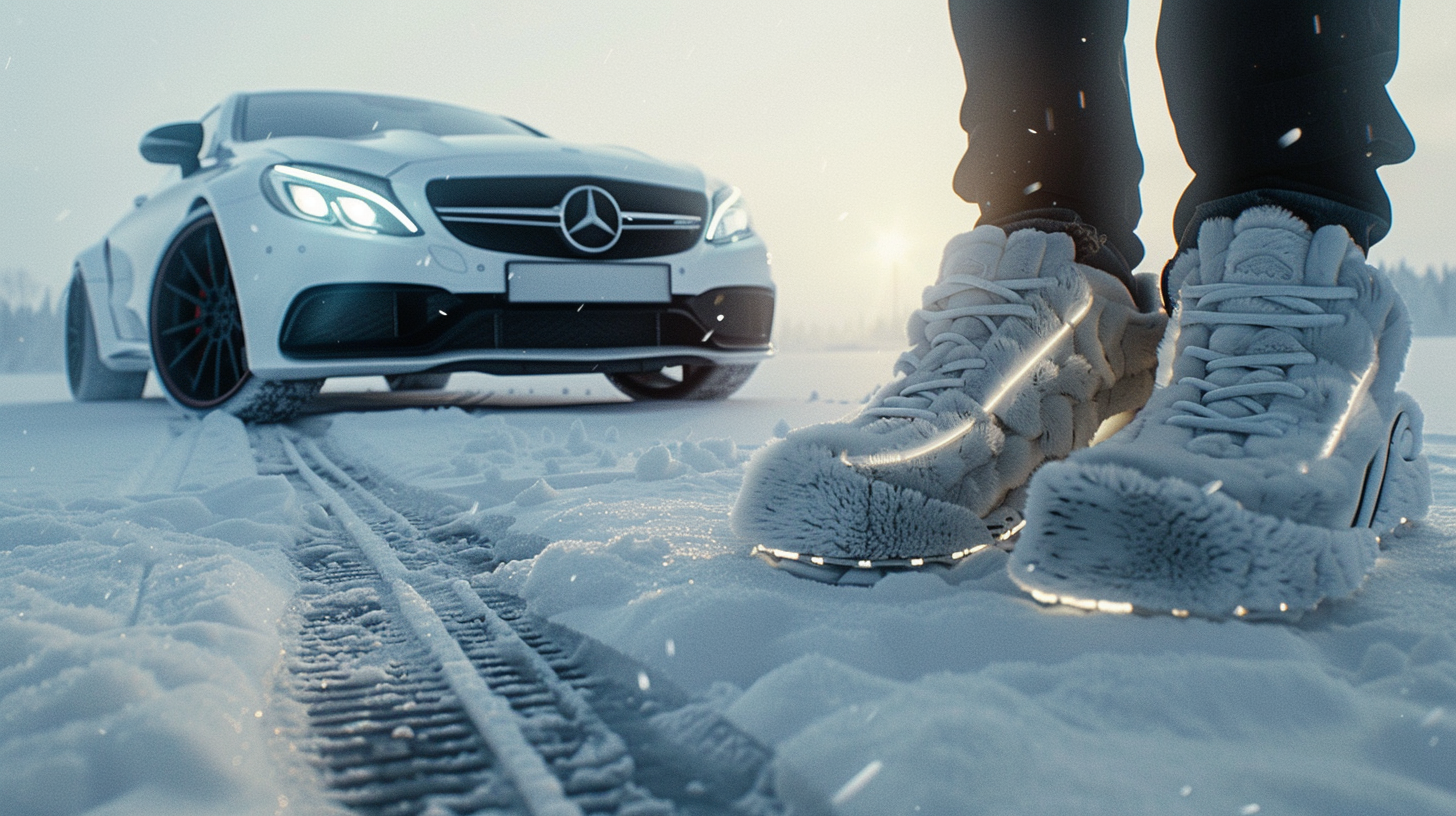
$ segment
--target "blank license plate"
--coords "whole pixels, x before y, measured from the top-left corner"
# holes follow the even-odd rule
[[[514,262],[507,265],[508,301],[522,303],[671,303],[670,280],[670,266],[662,264],[546,263]]]

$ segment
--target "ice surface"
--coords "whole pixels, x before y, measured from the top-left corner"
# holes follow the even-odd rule
[[[788,354],[767,363],[737,399],[715,404],[624,404],[596,380],[507,381],[458,374],[453,387],[496,392],[479,407],[423,409],[418,395],[332,393],[326,440],[403,482],[454,496],[462,513],[429,533],[441,546],[472,547],[503,539],[491,583],[526,597],[533,611],[600,639],[681,686],[774,750],[779,791],[805,814],[965,814],[982,812],[1163,813],[1456,813],[1456,385],[1449,376],[1449,339],[1419,338],[1402,385],[1424,403],[1436,505],[1425,525],[1389,540],[1371,580],[1352,601],[1326,605],[1294,625],[1111,615],[1038,607],[1004,575],[1004,555],[989,551],[949,575],[895,574],[869,589],[826,586],[794,578],[748,557],[726,521],[747,455],[783,425],[795,427],[848,413],[889,372],[893,354]],[[294,587],[280,548],[317,516],[280,475],[256,475],[240,425],[180,419],[162,400],[77,406],[0,376],[0,543],[0,813],[274,813],[283,794],[292,812],[319,801],[272,732],[294,715],[269,680],[280,667],[278,618]]]

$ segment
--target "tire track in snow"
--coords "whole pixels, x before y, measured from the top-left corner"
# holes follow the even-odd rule
[[[339,802],[365,814],[466,813],[488,807],[517,809],[518,798],[425,649],[393,621],[395,617],[378,589],[379,577],[357,552],[328,540],[315,540],[299,556],[305,593],[300,606],[297,643],[288,664],[292,696],[307,708],[310,726],[305,744],[326,785]]]
[[[578,709],[593,731],[605,729],[626,741],[635,765],[638,784],[692,816],[729,813],[739,816],[781,816],[786,810],[774,791],[770,751],[727,720],[716,703],[692,698],[653,668],[640,663],[591,638],[530,613],[523,599],[493,587],[492,570],[507,560],[536,554],[549,542],[542,537],[509,531],[513,520],[506,516],[478,515],[475,507],[463,512],[458,498],[402,483],[340,447],[332,437],[322,435],[300,442],[305,449],[320,449],[324,459],[339,463],[328,468],[346,492],[391,519],[386,536],[395,542],[398,554],[414,569],[472,577],[452,584],[468,605],[483,604],[520,639],[514,651],[535,666],[529,671],[539,677],[554,676],[590,703]],[[456,633],[457,637],[470,638],[474,629]],[[421,548],[421,529],[430,542]],[[496,552],[483,557],[483,547]]]
[[[328,508],[382,579],[399,605],[399,610],[416,638],[427,644],[432,657],[440,666],[444,677],[529,809],[532,816],[581,816],[582,810],[567,798],[559,780],[548,770],[542,758],[526,740],[510,702],[490,689],[428,601],[411,585],[409,572],[393,551],[392,547],[355,513],[350,504],[305,462],[295,444],[280,430],[279,440],[296,471]],[[314,461],[323,462],[323,457],[311,442],[305,442]]]
[[[288,431],[275,428],[268,437],[255,430],[255,448],[273,447],[288,463],[263,464],[263,469],[286,474],[320,501],[330,519],[315,519],[343,532],[362,565],[375,576],[379,609],[397,614],[410,640],[423,646],[425,666],[401,665],[401,674],[438,674],[445,696],[452,698],[488,747],[495,766],[519,798],[514,808],[539,816],[592,813],[649,816],[679,812],[672,802],[654,797],[634,782],[635,764],[624,740],[605,725],[572,679],[587,679],[559,670],[558,664],[572,662],[547,640],[528,643],[496,609],[512,615],[512,597],[486,599],[464,580],[441,577],[417,556],[431,544],[409,521],[339,468],[308,438],[293,439]],[[438,785],[452,781],[447,772],[403,791],[417,800],[390,807],[378,797],[355,804],[368,812],[474,812],[439,808]],[[332,723],[333,731],[356,736],[367,731],[376,745],[399,745],[388,740],[417,730],[408,720],[384,729],[379,710],[355,709],[353,723]],[[342,779],[350,782],[392,772],[371,763],[369,750],[355,750]],[[314,734],[319,733],[321,706],[350,704],[333,700],[320,680],[310,712]],[[713,812],[714,808],[692,807],[691,812]],[[391,757],[394,766],[408,767],[408,763]],[[498,789],[492,806],[502,806]],[[369,689],[351,691],[367,698]],[[399,705],[386,713],[397,718]]]
[[[379,648],[380,635],[367,633],[344,645],[339,638],[313,637],[334,651],[326,659],[293,659],[296,696],[310,708],[309,746],[315,743],[326,783],[335,790],[364,783],[368,796],[353,789],[339,800],[367,813],[471,813],[484,806],[514,813],[560,804],[540,770],[554,776],[563,799],[582,813],[651,816],[656,814],[778,816],[785,812],[773,791],[769,751],[727,722],[713,705],[693,699],[650,669],[591,639],[531,614],[519,597],[491,588],[489,572],[505,552],[539,549],[532,536],[509,532],[510,518],[465,514],[450,497],[400,483],[336,447],[314,420],[289,427],[250,431],[260,472],[286,474],[316,504],[307,527],[315,536],[297,551],[301,567],[353,565],[345,594],[329,591],[312,606],[334,604],[333,615],[361,614],[370,627],[395,626],[394,640],[412,643],[415,653],[405,657],[397,645],[383,644],[391,658],[381,673],[381,654],[364,659],[358,649]],[[441,736],[408,715],[414,706],[466,735],[445,735],[462,744],[475,736],[484,755],[461,760],[470,778],[453,778],[441,757],[411,778],[409,769],[423,762],[413,741],[396,739],[402,733],[439,743]],[[517,755],[522,764],[511,771],[486,744],[463,703],[490,708],[486,692],[506,701],[520,736],[538,759]],[[518,777],[540,786],[535,805],[516,794]],[[348,592],[374,592],[352,610]],[[402,623],[418,612],[436,622]],[[401,800],[388,803],[389,790],[398,791]],[[434,685],[405,687],[405,679]],[[383,673],[383,685],[365,687]],[[368,704],[382,693],[384,706]],[[350,671],[361,660],[372,667]]]

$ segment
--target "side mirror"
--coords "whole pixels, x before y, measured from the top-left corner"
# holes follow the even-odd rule
[[[160,126],[147,133],[138,146],[141,154],[148,162],[179,165],[183,176],[188,176],[199,168],[199,154],[203,146],[204,134],[203,126],[195,121]]]

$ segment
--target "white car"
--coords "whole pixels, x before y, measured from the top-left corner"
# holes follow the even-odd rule
[[[280,421],[294,414],[330,376],[384,375],[393,389],[442,388],[453,371],[517,374],[600,372],[632,398],[718,399],[736,391],[770,352],[774,290],[766,249],[754,230],[740,192],[688,165],[666,163],[629,149],[566,144],[506,117],[441,103],[349,92],[281,91],[232,95],[197,121],[163,126],[145,135],[139,150],[148,161],[177,165],[181,173],[130,211],[99,243],[78,255],[67,299],[67,364],[72,393],[79,400],[137,398],[150,369],[172,402],[193,413],[222,409],[251,421]]]

